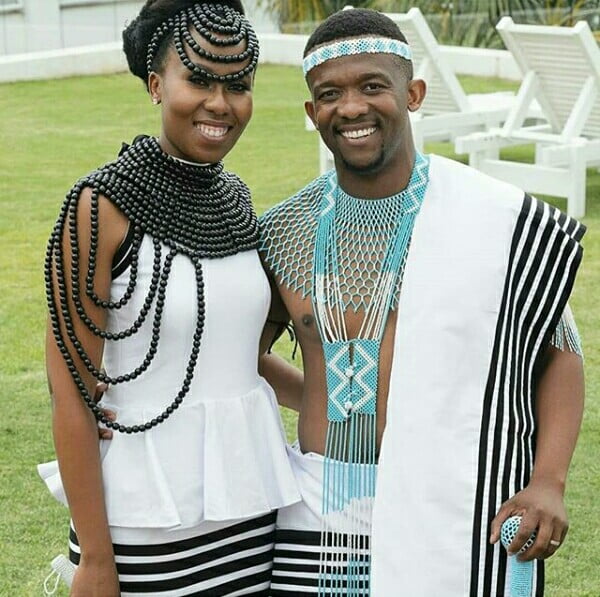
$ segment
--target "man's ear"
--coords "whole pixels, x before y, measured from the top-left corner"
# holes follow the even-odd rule
[[[304,104],[306,114],[307,114],[310,119],[317,130],[318,130],[318,123],[316,119],[316,113],[314,103],[310,100],[306,100]]]
[[[426,95],[426,84],[424,80],[420,79],[414,79],[408,82],[408,110],[411,112],[415,112],[421,107]]]
[[[162,82],[161,77],[157,72],[151,71],[148,77],[148,88],[151,99],[153,104],[160,104],[162,97]]]

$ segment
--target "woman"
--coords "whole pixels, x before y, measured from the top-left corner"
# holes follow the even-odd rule
[[[144,594],[187,595],[267,595],[272,557],[274,510],[299,499],[287,458],[274,392],[257,374],[258,341],[270,302],[269,286],[257,254],[257,225],[247,188],[237,176],[223,171],[221,160],[232,149],[251,117],[253,79],[258,57],[258,43],[238,0],[222,0],[213,3],[178,0],[149,0],[124,33],[124,46],[131,72],[144,81],[153,103],[162,107],[162,125],[159,139],[142,137],[123,149],[118,159],[81,179],[69,193],[51,237],[46,260],[46,283],[50,316],[47,337],[47,367],[53,402],[53,427],[58,463],[43,464],[40,472],[55,495],[69,505],[72,522],[69,559],[77,565],[71,596]],[[110,384],[102,405],[95,405],[91,394],[98,380]],[[112,430],[113,439],[98,447],[96,420]],[[116,419],[109,418],[103,408],[115,413]]]

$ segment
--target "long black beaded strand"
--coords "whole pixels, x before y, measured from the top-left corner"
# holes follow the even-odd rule
[[[141,327],[151,307],[157,287],[160,274],[161,252],[160,242],[154,238],[154,256],[153,271],[150,286],[138,316],[130,327],[118,332],[109,332],[101,330],[86,313],[81,302],[79,284],[73,285],[72,294],[76,312],[85,325],[95,334],[106,339],[119,340],[129,337]],[[91,229],[88,271],[86,277],[86,290],[93,289],[93,284],[98,241],[98,203],[99,193],[94,189],[91,196]],[[130,278],[125,295],[118,301],[107,301],[97,298],[93,301],[96,305],[109,310],[121,308],[129,299],[128,293],[132,293],[136,285],[137,275],[137,251],[130,267]],[[69,223],[69,231],[71,243],[75,253],[78,254],[77,224],[77,215],[75,209],[72,213]],[[73,259],[72,266],[72,279],[79,280],[79,259]],[[135,227],[141,231],[140,227]]]
[[[160,332],[160,327],[165,297],[165,293],[170,267],[164,266],[160,273],[160,255],[158,259],[158,269],[155,262],[153,280],[155,276],[160,276],[160,283],[152,282],[150,292],[154,295],[158,289],[153,325],[153,331],[150,346],[140,366],[129,373],[119,375],[112,377],[94,366],[91,360],[75,334],[67,298],[67,289],[64,276],[64,270],[61,251],[56,255],[57,265],[57,281],[63,320],[68,337],[87,370],[99,381],[114,385],[133,380],[147,370],[156,354]],[[71,241],[72,263],[75,264],[78,258],[78,249],[76,245],[76,219],[76,200],[71,205],[69,212],[71,216],[69,224]],[[91,331],[96,335],[105,340],[118,340],[130,336],[138,327],[115,334],[102,330],[94,325]],[[72,281],[71,290],[72,294],[79,293],[76,289],[78,278],[75,274],[77,267],[72,269]],[[80,304],[76,311],[84,321],[91,321]],[[144,308],[149,308],[153,298],[147,299]],[[160,250],[159,244],[156,250]]]
[[[138,262],[139,252],[143,237],[143,233],[140,226],[134,226],[133,237],[131,242],[129,271],[130,273],[128,284],[124,293],[120,299],[116,301],[102,299],[95,293],[94,286],[94,282],[96,258],[96,250],[92,247],[97,247],[98,241],[98,228],[93,226],[94,216],[97,222],[98,216],[98,198],[92,195],[91,208],[91,232],[90,255],[86,277],[86,294],[91,301],[96,305],[102,308],[109,309],[120,309],[128,303],[131,298],[136,287],[137,280]]]

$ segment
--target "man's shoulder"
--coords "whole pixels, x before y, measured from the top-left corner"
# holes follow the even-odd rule
[[[321,176],[314,179],[298,191],[289,197],[277,203],[262,214],[259,218],[259,222],[261,229],[276,224],[281,224],[287,222],[293,224],[294,219],[299,217],[304,218],[314,216],[315,212],[318,207],[318,200],[320,196],[320,191],[324,184],[325,176]]]
[[[316,224],[321,202],[322,193],[328,174],[315,179],[286,200],[278,203],[263,214],[259,220],[260,236],[259,250],[267,272],[295,291],[301,289],[305,297],[310,279],[310,268]]]
[[[572,237],[574,242],[578,241],[585,232],[585,227],[553,206],[528,194],[521,188],[513,184],[497,179],[470,166],[436,155],[430,155],[430,164],[429,205],[448,210],[455,214],[472,228],[484,222],[492,221],[501,226],[503,222],[514,222],[532,217],[542,225],[556,228],[558,234]]]
[[[473,204],[485,202],[487,209],[498,208],[520,211],[526,193],[520,188],[510,183],[502,181],[461,162],[434,154],[430,154],[430,189],[434,192],[438,191],[448,201],[459,201]]]

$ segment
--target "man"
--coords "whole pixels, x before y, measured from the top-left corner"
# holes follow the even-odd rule
[[[504,595],[512,581],[506,552],[498,543],[500,524],[512,514],[523,515],[521,527],[509,550],[516,554],[537,528],[535,543],[520,557],[537,561],[531,581],[534,594],[543,595],[543,559],[552,555],[563,541],[568,527],[563,500],[565,479],[581,421],[583,398],[582,360],[567,302],[582,252],[579,242],[585,230],[580,224],[517,189],[455,162],[415,153],[408,113],[419,108],[426,94],[425,82],[413,79],[410,49],[396,25],[381,13],[358,9],[335,13],[316,29],[306,45],[304,67],[311,98],[305,109],[335,158],[335,171],[321,177],[262,216],[262,257],[273,282],[273,304],[263,350],[291,318],[302,350],[305,377],[273,355],[262,356],[261,369],[275,387],[280,402],[299,410],[298,444],[289,450],[304,502],[279,511],[272,595],[359,595],[423,597]]]

